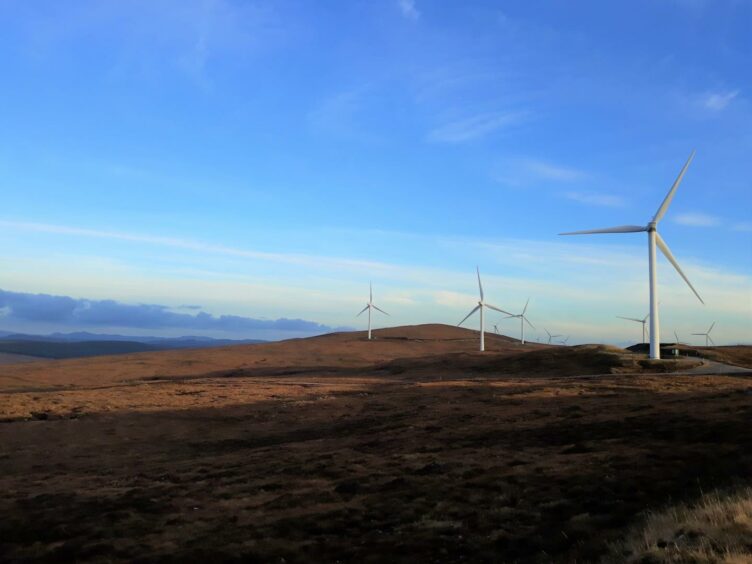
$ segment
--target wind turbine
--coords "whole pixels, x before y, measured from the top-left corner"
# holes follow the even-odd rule
[[[557,338],[563,336],[561,335],[555,334],[557,335],[552,335],[548,330],[544,328],[544,331],[547,333],[548,337],[548,344],[551,344],[552,340],[552,339]]]
[[[560,341],[560,345],[561,344],[566,346],[568,341],[570,337],[568,335],[564,340]]]
[[[656,257],[656,244],[661,251],[689,286],[700,301],[704,304],[702,299],[683,272],[670,250],[658,233],[657,226],[665,214],[683,177],[695,154],[693,150],[670,190],[651,221],[645,226],[628,225],[609,228],[562,233],[564,235],[648,232],[649,264],[650,314],[650,359],[660,359],[660,337],[658,303]]]
[[[691,335],[700,336],[705,336],[706,343],[705,346],[709,346],[709,343],[711,343],[715,346],[714,342],[710,336],[710,334],[716,322],[714,321],[712,325],[710,327],[707,332],[703,333],[696,333]]]
[[[372,283],[369,283],[369,300],[364,308],[358,313],[356,317],[360,316],[363,313],[367,310],[368,312],[368,340],[371,340],[371,310],[374,309],[386,315],[390,315],[389,314],[376,306],[373,302]]]
[[[510,313],[488,303],[484,299],[484,294],[478,267],[476,267],[479,289],[480,299],[477,304],[458,324],[459,326],[477,311],[480,311],[480,350],[482,353],[485,349],[484,342],[484,308],[488,308],[507,315],[512,315]]]
[[[521,327],[521,344],[525,345],[524,329],[524,325],[525,321],[531,328],[536,329],[530,322],[525,315],[527,308],[529,304],[530,299],[529,297],[521,314],[516,314],[518,315],[511,314],[504,319],[515,318],[519,318]]]
[[[646,325],[647,321],[650,317],[650,313],[641,319],[618,316],[615,317],[622,319],[637,322],[642,324],[642,343],[645,344],[646,330]]]
[[[497,335],[501,334],[500,333],[498,327],[498,325],[496,324],[494,324],[494,330]]]
[[[674,330],[675,342],[675,344],[681,344],[676,330]]]

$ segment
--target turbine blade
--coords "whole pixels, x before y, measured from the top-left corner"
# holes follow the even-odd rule
[[[491,309],[504,314],[508,315],[512,317],[519,317],[519,315],[515,315],[508,312],[490,304],[484,304],[484,305]]]
[[[482,302],[484,299],[484,294],[478,267],[476,267],[478,280],[480,296]]]
[[[647,227],[630,225],[623,226],[588,230],[561,233],[558,235],[569,235],[592,234],[617,233],[622,233],[643,232],[647,231]]]
[[[662,252],[688,285],[699,300],[700,302],[704,304],[704,302],[685,274],[683,272],[678,263],[661,237],[659,233],[656,232],[656,243]]]
[[[391,315],[386,312],[378,307],[374,305],[372,305],[373,308],[382,313],[386,315]]]
[[[682,180],[687,169],[694,157],[695,151],[693,150],[668,193],[655,215],[653,219],[655,223],[659,222],[665,214],[674,196],[675,192]]]
[[[529,304],[530,298],[528,298],[525,305],[523,309],[522,316],[523,314],[523,317],[526,312],[527,308]]]
[[[712,338],[708,335],[707,336],[707,337],[711,344],[713,344],[714,347],[715,345],[715,343]]]
[[[710,327],[707,333],[710,334],[716,322],[714,321],[712,325]]]
[[[624,317],[620,316],[616,316],[616,317],[621,319],[634,321],[639,323],[643,323],[644,321],[641,319]]]
[[[465,321],[478,310],[479,310],[481,306],[477,305],[464,318],[458,324],[458,326],[461,326],[464,321]]]
[[[548,330],[544,328],[544,330],[547,334],[549,337],[553,337],[552,336]]]
[[[372,292],[372,284],[373,283],[369,282],[369,303],[372,303],[373,299]]]
[[[535,329],[534,325],[525,317],[523,315],[523,319],[531,328]]]
[[[506,319],[518,317],[519,316],[513,315],[508,315],[502,319]]]
[[[356,316],[357,317],[361,315],[363,313],[369,308],[370,304],[366,305]]]
[[[704,336],[707,334],[703,333],[699,333],[701,334],[691,334],[694,336]]]

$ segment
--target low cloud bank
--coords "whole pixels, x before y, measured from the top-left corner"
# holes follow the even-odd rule
[[[176,329],[196,331],[217,331],[237,333],[264,331],[316,334],[346,329],[332,327],[308,320],[283,318],[270,320],[230,315],[215,316],[202,311],[195,314],[173,312],[169,306],[150,304],[129,305],[112,300],[77,299],[66,296],[12,292],[0,289],[0,319],[7,322],[48,323],[71,327],[96,326],[162,330],[167,329]]]

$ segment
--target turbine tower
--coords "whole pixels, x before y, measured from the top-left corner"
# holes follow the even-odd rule
[[[647,321],[650,317],[650,313],[641,319],[635,318],[631,318],[619,316],[616,316],[617,318],[637,322],[642,324],[642,343],[644,344],[646,340],[646,325]]]
[[[557,335],[552,334],[546,329],[544,327],[544,331],[547,333],[548,337],[548,344],[550,344],[552,343],[552,339],[557,338],[563,336],[561,335],[555,334]]]
[[[711,343],[715,346],[714,342],[710,336],[710,334],[716,322],[714,321],[706,333],[696,333],[691,335],[700,336],[705,336],[705,340],[706,342],[705,347],[709,346],[709,343]]]
[[[372,283],[369,283],[369,300],[366,305],[356,316],[357,317],[359,316],[367,310],[368,312],[368,340],[371,340],[371,310],[374,309],[386,315],[390,315],[389,314],[376,306],[373,302]]]
[[[478,267],[476,267],[479,289],[480,298],[477,305],[457,324],[459,326],[477,311],[480,311],[480,350],[482,353],[485,349],[484,336],[484,309],[488,308],[507,315],[512,315],[510,313],[488,303],[484,299],[484,294]]]
[[[515,318],[519,318],[521,327],[521,344],[525,345],[524,327],[524,323],[528,323],[532,329],[536,329],[530,322],[525,315],[527,309],[529,304],[530,299],[529,297],[521,314],[516,315],[512,314],[503,319]]]
[[[649,264],[650,316],[650,359],[660,359],[660,337],[657,284],[656,257],[656,245],[681,276],[703,305],[704,302],[681,269],[668,247],[658,233],[657,226],[665,214],[683,177],[695,154],[693,150],[670,190],[651,221],[645,226],[639,226],[629,225],[609,228],[562,233],[562,235],[647,232],[648,236]]]

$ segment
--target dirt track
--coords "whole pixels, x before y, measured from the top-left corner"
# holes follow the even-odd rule
[[[0,424],[0,507],[0,560],[213,561],[479,561],[570,562],[596,561],[615,537],[644,510],[752,477],[752,379],[726,376],[612,375],[586,378],[536,374],[503,375],[491,366],[475,373],[466,359],[432,368],[402,364],[400,371],[380,369],[358,375],[357,362],[372,362],[360,344],[323,346],[319,341],[321,372],[272,373],[284,363],[267,353],[232,352],[276,366],[263,374],[228,368],[228,359],[213,359],[209,376],[143,378],[157,366],[168,366],[163,358],[142,360],[144,368],[119,384],[113,376],[93,387],[95,368],[76,381],[68,367],[38,372],[40,363],[0,372],[0,382],[8,382],[2,405],[7,423]],[[500,358],[520,353],[511,342],[498,343]],[[38,391],[25,391],[16,384],[19,374]],[[455,342],[427,346],[454,350],[465,345]],[[332,369],[333,358],[347,359]],[[36,419],[26,419],[33,405]],[[301,366],[311,360],[301,353]]]

